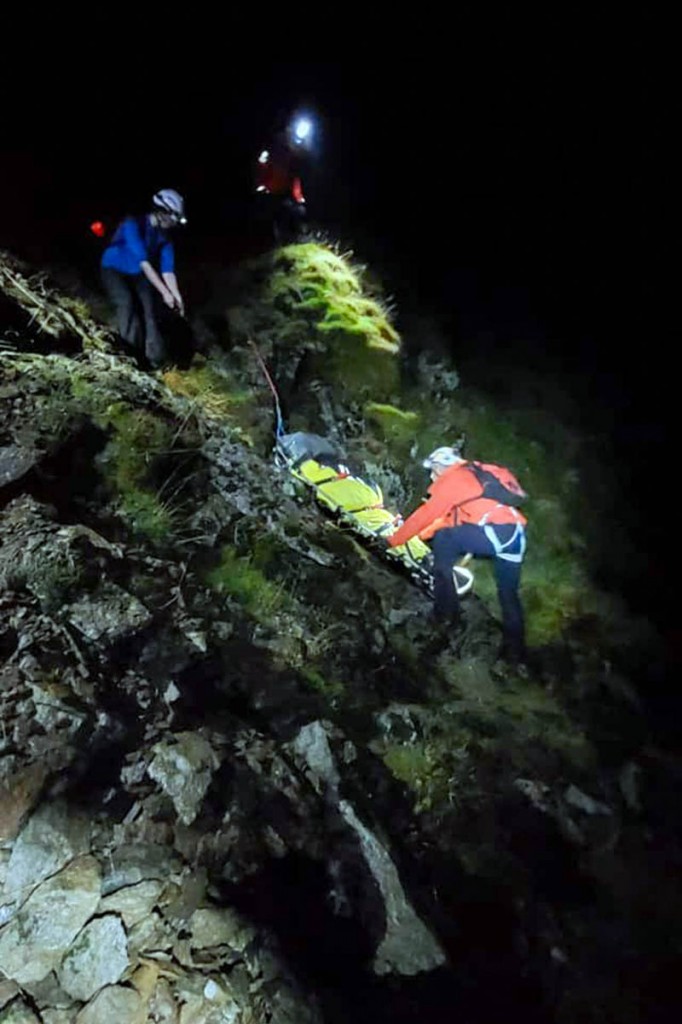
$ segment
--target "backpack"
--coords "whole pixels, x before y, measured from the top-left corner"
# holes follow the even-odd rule
[[[467,467],[475,476],[482,488],[482,493],[476,498],[484,498],[519,509],[526,500],[528,496],[511,472],[504,467],[476,462],[468,462]]]

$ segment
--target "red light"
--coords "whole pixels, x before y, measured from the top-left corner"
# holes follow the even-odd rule
[[[90,228],[91,232],[98,238],[103,238],[106,233],[106,229],[104,223],[100,221],[95,221],[91,223]]]

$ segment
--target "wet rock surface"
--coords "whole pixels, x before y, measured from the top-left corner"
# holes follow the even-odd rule
[[[476,598],[466,606],[467,631],[458,646],[434,648],[427,597],[314,506],[270,459],[271,412],[247,347],[236,341],[229,366],[218,352],[214,364],[251,396],[240,423],[231,418],[238,399],[211,410],[107,353],[92,349],[75,361],[63,355],[2,354],[0,363],[0,648],[0,1021],[22,1023],[323,1024],[468,1020],[474,1024],[511,1015],[527,1021],[628,1020],[627,1005],[651,985],[647,949],[680,951],[682,904],[670,885],[653,892],[643,878],[668,871],[680,848],[660,787],[675,774],[644,732],[632,686],[595,651],[592,635],[549,651],[531,679],[495,662],[499,627]],[[320,338],[297,348],[295,331],[288,342],[287,388],[319,430],[342,423],[356,455],[374,462],[404,496],[411,482],[363,441],[359,399],[308,385],[322,371]],[[445,409],[457,382],[453,371],[429,369],[434,401]]]

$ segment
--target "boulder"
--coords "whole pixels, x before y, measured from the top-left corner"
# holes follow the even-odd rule
[[[187,825],[191,824],[196,818],[214,772],[219,766],[219,759],[206,739],[199,733],[186,732],[173,735],[172,741],[164,740],[156,744],[153,748],[154,757],[148,767],[148,773],[171,799],[182,822]]]
[[[75,999],[86,1002],[102,988],[119,981],[129,964],[126,933],[119,917],[113,913],[91,920],[82,930],[65,956],[58,971],[59,980],[63,989]]]
[[[125,1024],[135,1024],[141,1014],[142,1006],[140,997],[133,989],[121,986],[111,986],[101,990],[80,1012],[75,1019],[75,1024]]]
[[[101,879],[99,865],[92,856],[84,856],[74,860],[59,872],[37,887],[12,920],[0,933],[0,969],[6,977],[23,984],[41,980],[56,967],[99,903]]]

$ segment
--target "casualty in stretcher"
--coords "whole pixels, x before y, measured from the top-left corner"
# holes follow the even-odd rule
[[[288,470],[293,477],[310,487],[319,503],[336,515],[355,532],[367,538],[385,539],[395,531],[402,521],[401,516],[385,507],[382,491],[378,484],[363,477],[360,472],[348,465],[338,448],[326,439],[313,433],[296,432],[289,434],[282,434],[277,438],[276,455],[278,464]],[[384,554],[388,560],[401,563],[417,583],[430,592],[433,586],[433,560],[429,546],[418,538],[414,538],[405,544],[392,549],[386,547]],[[461,597],[472,588],[474,577],[470,570],[458,564],[453,571],[457,592]]]

